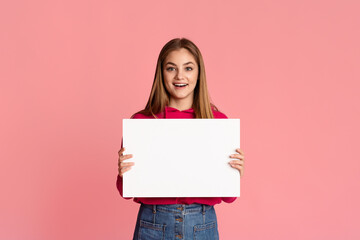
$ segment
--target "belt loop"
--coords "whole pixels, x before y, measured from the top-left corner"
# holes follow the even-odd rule
[[[202,204],[202,208],[203,220],[203,224],[205,224],[205,204]]]
[[[155,225],[156,221],[156,205],[153,205],[153,222]]]

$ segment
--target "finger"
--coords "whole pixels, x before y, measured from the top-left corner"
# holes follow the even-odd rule
[[[239,148],[237,148],[236,151],[240,153],[242,155],[244,155],[244,152]]]
[[[118,172],[121,177],[123,174],[123,169],[119,167]]]
[[[125,149],[124,147],[122,148],[118,151],[118,155],[120,156],[124,154],[123,153]]]
[[[244,171],[244,167],[239,165],[231,165],[232,167],[238,170],[239,170],[240,174],[240,176],[242,176]]]
[[[244,163],[244,161],[242,160],[233,160],[229,162],[230,164],[235,165],[243,165]]]
[[[123,167],[134,166],[135,163],[133,162],[121,162],[120,165],[121,169]]]
[[[119,157],[118,161],[118,165],[120,168],[120,164],[124,161],[133,157],[132,154],[127,154],[129,155],[124,155]]]
[[[126,168],[122,168],[120,171],[120,176],[123,176],[123,174],[131,169],[131,167],[124,167]]]
[[[119,161],[122,162],[125,160],[132,158],[134,156],[131,154],[126,154],[128,155],[124,155],[119,157]]]
[[[244,156],[239,154],[232,154],[231,153],[230,158],[233,158],[244,159]]]

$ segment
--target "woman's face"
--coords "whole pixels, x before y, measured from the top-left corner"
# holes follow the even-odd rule
[[[194,57],[187,49],[181,47],[181,49],[170,52],[166,58],[164,62],[163,69],[163,73],[164,83],[167,90],[170,94],[170,101],[183,102],[192,104],[194,94],[194,90],[196,86],[197,82],[198,72],[198,66]]]

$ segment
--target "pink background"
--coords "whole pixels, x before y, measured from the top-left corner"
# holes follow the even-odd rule
[[[241,197],[233,203],[216,205],[221,239],[328,239],[360,239],[360,192],[359,130],[360,114],[359,104],[360,54],[360,5],[358,1],[301,0],[297,1],[117,1],[1,1],[0,6],[0,147],[0,190],[0,239],[13,240],[114,239],[131,239],[139,204],[120,198],[115,186],[117,171],[117,155],[122,134],[122,119],[143,108],[148,98],[154,75],[157,57],[163,45],[174,37],[187,37],[198,45],[204,57],[210,93],[213,101],[228,117],[241,119],[241,147],[246,157],[246,169],[241,184]]]

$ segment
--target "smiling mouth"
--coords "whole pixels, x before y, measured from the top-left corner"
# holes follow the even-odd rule
[[[181,88],[186,86],[189,84],[172,84],[177,88]]]

